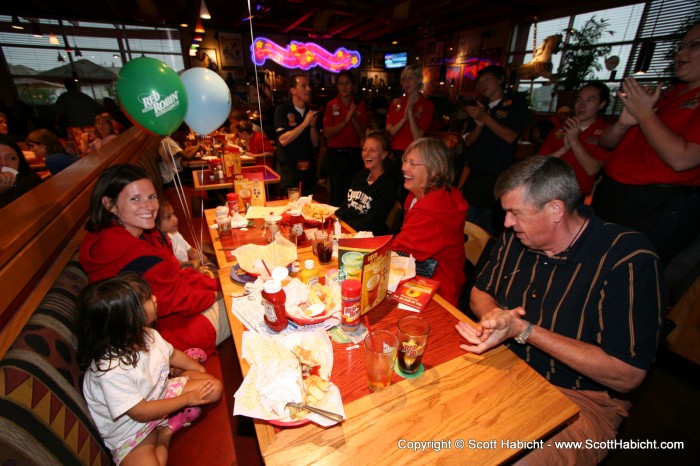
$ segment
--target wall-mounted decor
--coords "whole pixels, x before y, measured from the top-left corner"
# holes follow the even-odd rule
[[[455,59],[455,64],[465,64],[469,58],[478,57],[480,42],[480,37],[477,35],[463,35],[459,37]]]
[[[219,32],[219,43],[222,59],[221,64],[223,68],[244,67],[244,57],[242,37],[241,34],[235,33],[229,33]]]
[[[305,70],[318,66],[332,72],[337,72],[344,70],[358,67],[360,63],[360,54],[356,51],[347,50],[343,47],[338,48],[335,52],[331,52],[312,42],[303,43],[292,40],[287,47],[282,47],[271,40],[263,37],[257,37],[251,46],[251,57],[256,66],[262,66],[268,58],[286,68],[293,69],[299,68]]]
[[[209,69],[219,74],[219,62],[216,49],[203,48],[199,48],[195,56],[190,57],[191,67],[204,67]]]

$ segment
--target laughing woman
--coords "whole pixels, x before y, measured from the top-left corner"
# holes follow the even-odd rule
[[[435,268],[430,276],[441,283],[438,293],[449,302],[456,305],[465,281],[464,225],[468,206],[460,191],[451,187],[454,176],[447,149],[442,141],[432,138],[420,138],[409,145],[402,160],[402,170],[405,181],[404,186],[409,192],[405,205],[405,219],[400,231],[391,244],[391,250],[413,255],[418,262],[426,263],[424,270]]]
[[[125,273],[135,273],[143,277],[150,286],[159,304],[157,329],[168,342],[182,351],[193,347],[202,349],[210,355],[217,345],[230,336],[230,332],[225,307],[217,281],[191,268],[181,268],[168,243],[156,229],[156,218],[159,208],[158,198],[153,183],[145,172],[137,166],[124,164],[111,167],[104,171],[97,181],[90,200],[89,217],[86,227],[88,231],[81,244],[79,260],[87,274],[90,283]]]
[[[390,151],[389,135],[384,131],[372,131],[365,138],[362,145],[362,156],[365,169],[355,176],[347,193],[345,201],[335,214],[358,231],[370,231],[377,235],[386,234],[388,229],[386,223],[388,215],[398,198],[397,193],[398,185],[394,177],[385,172],[386,159]]]

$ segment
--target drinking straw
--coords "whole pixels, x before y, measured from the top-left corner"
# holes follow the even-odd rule
[[[364,323],[368,333],[370,339],[370,343],[373,349],[376,349],[375,342],[373,338],[372,331],[369,321],[368,314],[364,314]]]
[[[268,274],[268,275],[272,276],[270,271],[264,260],[261,259],[261,261],[264,267]]]
[[[302,183],[300,180],[299,185],[299,195],[301,198],[302,192]]]

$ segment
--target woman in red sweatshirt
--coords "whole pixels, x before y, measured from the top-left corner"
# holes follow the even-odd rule
[[[86,227],[88,231],[80,246],[79,260],[91,283],[127,272],[133,272],[140,275],[149,283],[158,302],[158,313],[157,329],[167,341],[180,350],[196,347],[211,355],[219,343],[231,335],[223,300],[217,281],[191,268],[181,268],[165,236],[157,231],[155,222],[159,206],[157,193],[151,180],[145,172],[137,166],[124,164],[111,167],[104,171],[96,183],[90,201],[90,215]]]
[[[465,282],[464,266],[466,261],[464,247],[464,226],[468,205],[460,191],[452,187],[453,172],[446,146],[441,140],[430,138],[420,138],[409,145],[402,159],[402,170],[404,177],[404,187],[410,192],[405,203],[405,219],[400,231],[392,243],[392,250],[411,254],[417,261],[422,262],[433,259],[438,263],[431,277],[440,282],[439,294],[449,302],[456,305]]]

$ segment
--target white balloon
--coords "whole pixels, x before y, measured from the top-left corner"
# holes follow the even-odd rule
[[[180,77],[187,93],[188,107],[184,120],[190,128],[198,134],[203,135],[209,134],[221,126],[226,120],[230,112],[232,101],[230,91],[224,80],[214,71],[201,67],[196,67],[184,71]]]

